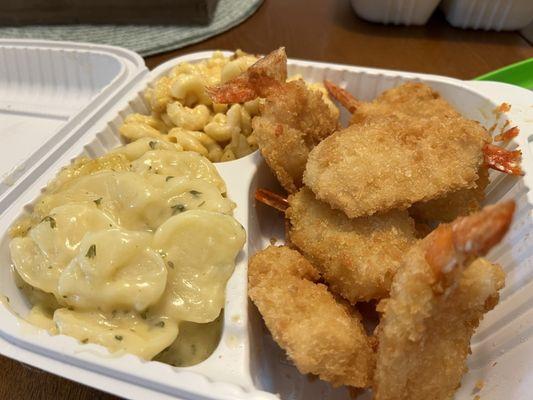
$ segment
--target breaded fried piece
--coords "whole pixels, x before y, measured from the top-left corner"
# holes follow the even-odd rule
[[[386,113],[403,112],[415,117],[427,118],[439,114],[443,116],[450,112],[450,106],[443,101],[435,102],[434,99],[439,99],[439,95],[428,86],[421,83],[407,83],[387,91],[371,102],[358,104],[352,115],[351,124],[364,124],[380,118]],[[488,170],[486,166],[481,166],[478,179],[472,189],[461,189],[430,201],[414,204],[410,212],[417,220],[426,222],[430,221],[451,222],[457,217],[467,215],[480,209],[480,205],[484,198],[484,191],[488,183]],[[427,107],[426,103],[431,103],[435,107]]]
[[[488,170],[486,166],[481,166],[479,173],[479,177],[474,188],[468,189],[461,189],[455,192],[450,193],[442,197],[422,203],[415,203],[409,210],[410,215],[420,222],[450,222],[458,217],[468,215],[480,209],[481,203],[485,197],[485,190],[489,182]]]
[[[374,381],[375,400],[446,400],[452,398],[466,369],[466,359],[470,349],[470,340],[483,315],[498,303],[498,292],[504,285],[505,274],[500,267],[478,257],[486,253],[502,239],[509,227],[514,210],[514,203],[510,202],[486,208],[480,212],[458,219],[451,224],[441,225],[409,251],[393,281],[390,297],[383,306],[384,314],[377,329],[379,346]]]
[[[282,85],[276,90],[271,92],[264,103],[260,107],[260,116],[254,118],[252,124],[253,130],[252,135],[255,139],[263,156],[281,184],[290,193],[295,192],[302,184],[303,174],[309,153],[319,142],[336,130],[338,126],[337,117],[323,100],[320,92],[308,89],[302,80],[295,80]]]
[[[252,125],[253,129],[252,138],[256,141],[263,156],[281,184],[289,192],[295,192],[302,184],[303,173],[309,151],[338,128],[338,114],[323,100],[321,91],[309,89],[302,79],[285,82],[287,65],[285,50],[281,48],[261,59],[242,74],[226,83],[208,89],[208,93],[215,102],[221,103],[249,101],[257,97],[265,97],[265,102],[260,105],[260,116],[254,118]]]
[[[367,110],[367,119],[352,125],[347,129],[337,132],[324,140],[310,152],[304,176],[304,183],[312,189],[317,198],[328,203],[334,208],[342,210],[351,218],[390,210],[395,208],[404,209],[416,202],[432,200],[451,192],[474,187],[483,158],[482,146],[490,139],[487,133],[478,123],[464,118],[434,92],[431,98],[426,98],[417,105],[421,109],[416,113],[404,113],[401,107],[380,103],[380,117]],[[409,110],[416,110],[416,106],[408,106]],[[390,90],[399,92],[401,87]]]
[[[389,291],[392,279],[400,264],[402,257],[416,241],[414,223],[406,211],[393,210],[386,214],[350,219],[341,211],[333,210],[326,204],[316,199],[311,191],[305,187],[289,198],[290,206],[286,212],[290,227],[287,234],[291,243],[297,247],[312,263],[320,272],[331,290],[353,303],[386,297]]]
[[[312,373],[336,386],[343,385],[358,387],[367,387],[370,383],[375,360],[370,338],[366,334],[356,311],[343,303],[335,299],[325,286],[316,282],[319,278],[318,271],[299,253],[284,246],[280,247],[271,246],[250,258],[248,276],[250,297],[257,307],[274,339],[287,353],[302,374]]]
[[[439,94],[426,84],[409,82],[395,87],[384,92],[371,102],[360,102],[353,112],[350,125],[371,123],[376,120],[381,120],[384,115],[389,115],[399,112],[408,114],[414,117],[432,117],[438,114],[444,117],[448,115],[453,117],[459,114],[445,101],[441,98]]]
[[[294,193],[302,184],[302,179],[309,153],[309,149],[304,140],[300,131],[291,128],[283,124],[276,124],[265,118],[259,117],[255,117],[252,121],[252,125],[253,131],[252,136],[255,140],[263,157],[281,185],[288,193]],[[289,153],[287,149],[291,149]]]

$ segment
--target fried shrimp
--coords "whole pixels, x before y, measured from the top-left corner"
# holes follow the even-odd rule
[[[483,315],[498,303],[498,292],[504,285],[505,274],[500,267],[480,258],[502,239],[510,225],[515,207],[513,201],[484,208],[480,212],[458,219],[450,224],[441,225],[409,251],[393,281],[390,298],[383,307],[384,314],[376,332],[379,343],[374,382],[375,400],[441,400],[451,399],[466,369],[465,361],[470,349],[469,342]]]
[[[450,222],[459,217],[468,215],[480,209],[481,204],[485,197],[485,190],[489,182],[488,170],[486,166],[481,166],[479,173],[479,177],[474,188],[470,189],[462,189],[439,198],[425,202],[415,203],[409,210],[410,215],[414,217],[416,221],[425,222]]]
[[[367,124],[380,119],[385,115],[389,115],[397,113],[405,113],[418,118],[434,117],[438,115],[442,118],[448,117],[457,117],[458,113],[429,86],[421,83],[405,83],[405,84],[395,87],[384,92],[374,100],[369,102],[361,102],[352,114],[350,124]]]
[[[343,211],[351,218],[395,209],[404,209],[417,202],[426,202],[452,192],[475,187],[479,169],[484,161],[482,147],[491,140],[487,132],[478,123],[464,118],[436,93],[423,84],[407,84],[384,93],[374,102],[362,104],[354,114],[351,126],[328,137],[313,149],[309,155],[304,178],[305,184],[310,187],[318,198]],[[420,92],[413,100],[406,95],[412,92]]]
[[[295,192],[302,184],[302,177],[310,150],[338,128],[338,116],[323,99],[321,91],[309,89],[302,79],[286,82],[287,70],[285,50],[281,48],[261,59],[242,74],[224,84],[207,89],[213,101],[221,103],[249,101],[257,97],[265,98],[260,107],[260,115],[252,120],[252,135],[268,165],[272,169],[282,186],[289,192]]]
[[[323,82],[330,93],[335,99],[352,113],[351,125],[360,125],[371,124],[382,119],[384,115],[407,114],[415,118],[436,118],[446,119],[457,114],[447,103],[439,99],[439,95],[428,86],[420,83],[408,83],[386,91],[372,102],[361,102],[348,92],[329,81]],[[486,167],[514,175],[523,175],[520,165],[521,152],[517,150],[511,151],[489,144],[484,144],[481,149],[484,159],[484,165],[480,168],[478,180],[472,188],[467,188],[446,192],[434,199],[414,204],[411,214],[422,221],[449,222],[458,217],[479,210],[480,206],[488,180]],[[513,127],[494,140],[510,140],[519,133],[518,127]]]
[[[271,246],[250,258],[248,275],[249,283],[249,295],[261,314],[275,341],[285,350],[302,374],[312,373],[336,386],[343,385],[358,387],[367,387],[370,383],[375,360],[370,338],[366,334],[360,320],[360,316],[356,311],[333,296],[323,284],[316,283],[319,279],[319,273],[301,254],[284,246],[280,247]]]
[[[367,301],[373,299],[380,299],[388,295],[392,279],[400,264],[402,257],[416,241],[414,222],[405,211],[394,210],[382,215],[349,219],[341,212],[330,208],[327,204],[317,200],[309,189],[303,187],[299,192],[289,197],[289,207],[285,214],[289,221],[287,236],[290,242],[302,252],[320,272],[331,290],[343,297],[353,304],[359,301]]]

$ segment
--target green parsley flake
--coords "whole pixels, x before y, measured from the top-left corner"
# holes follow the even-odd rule
[[[182,204],[177,204],[173,206],[172,205],[173,214],[184,212],[186,209],[186,207]]]
[[[86,254],[86,257],[89,258],[94,258],[96,255],[96,245],[94,244],[92,244],[89,248]]]
[[[43,222],[49,222],[50,226],[52,229],[56,228],[56,222],[54,218],[50,216],[46,216],[40,221]]]

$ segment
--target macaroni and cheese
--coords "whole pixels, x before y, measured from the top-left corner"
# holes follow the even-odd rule
[[[206,157],[213,162],[227,161],[242,157],[256,150],[257,146],[250,136],[252,132],[251,120],[259,111],[259,99],[242,104],[225,105],[212,103],[205,91],[206,87],[225,82],[235,77],[252,65],[257,59],[238,50],[232,57],[227,57],[216,51],[210,59],[196,63],[182,63],[173,68],[168,75],[162,77],[151,87],[145,91],[145,98],[152,115],[132,114],[126,117],[120,131],[123,136],[132,141],[142,138],[155,138],[175,144],[176,148],[196,152]]]

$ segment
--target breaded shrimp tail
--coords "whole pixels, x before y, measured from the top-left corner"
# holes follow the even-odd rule
[[[466,369],[466,359],[470,349],[470,340],[484,314],[496,305],[499,297],[498,292],[504,285],[505,274],[501,268],[479,257],[485,254],[503,238],[510,225],[515,207],[513,201],[488,207],[477,213],[458,219],[452,223],[440,226],[410,250],[393,281],[390,298],[384,306],[384,314],[376,332],[379,344],[374,381],[375,400],[444,400],[452,398]]]
[[[352,95],[344,89],[336,85],[332,82],[328,80],[324,80],[324,85],[330,95],[334,98],[344,107],[351,113],[353,114],[362,103],[358,100]]]
[[[299,253],[284,246],[280,247],[271,246],[251,257],[249,264],[249,295],[259,310],[274,339],[286,352],[302,374],[312,373],[336,386],[343,385],[358,387],[365,387],[369,386],[375,361],[370,339],[365,332],[357,312],[334,297],[325,286],[315,282],[320,278],[317,270]]]
[[[281,47],[260,59],[244,72],[228,82],[214,87],[207,88],[206,90],[210,98],[216,103],[228,104],[229,103],[240,103],[252,100],[258,97],[266,97],[272,87],[278,87],[280,82],[285,82],[287,78],[287,59],[284,47]]]

